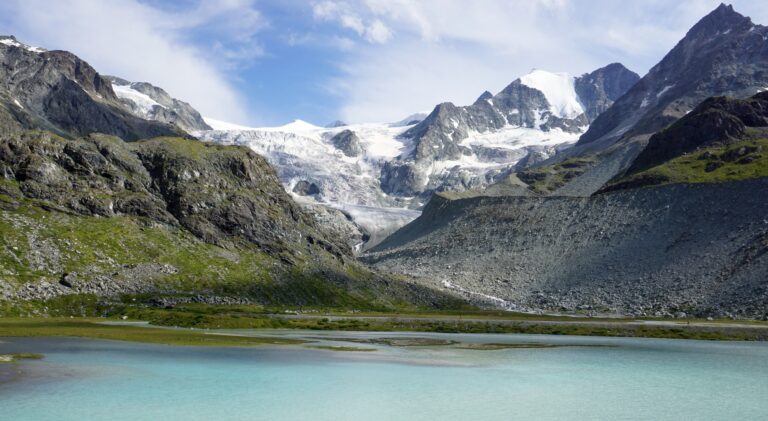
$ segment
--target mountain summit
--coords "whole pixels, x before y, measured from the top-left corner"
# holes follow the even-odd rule
[[[39,128],[70,137],[85,135],[96,132],[115,135],[127,140],[131,140],[164,135],[187,135],[180,129],[170,125],[146,120],[134,115],[124,107],[113,90],[111,84],[86,62],[70,52],[62,51],[48,51],[21,43],[11,36],[2,36],[0,40],[0,119],[4,131],[16,131],[32,128]]]
[[[589,129],[579,140],[579,146],[595,142],[609,142],[642,134],[652,133],[674,121],[690,111],[704,99],[714,95],[749,96],[768,85],[768,52],[767,48],[768,28],[753,24],[751,19],[734,11],[731,5],[721,5],[694,25],[677,45],[610,109],[596,119]]]
[[[388,164],[382,172],[381,184],[384,191],[390,194],[419,195],[443,188],[462,190],[488,181],[469,183],[470,175],[454,173],[448,176],[453,180],[446,182],[445,174],[436,174],[432,171],[436,162],[457,161],[473,155],[492,156],[511,164],[503,171],[498,171],[496,175],[507,172],[531,152],[546,157],[555,153],[555,148],[543,153],[539,147],[544,145],[553,146],[567,143],[584,131],[595,118],[637,82],[639,76],[617,62],[576,78],[565,73],[554,73],[536,69],[514,81],[494,96],[485,91],[473,105],[460,107],[450,103],[440,104],[421,122],[404,133],[403,137],[411,140],[413,144],[411,152]],[[471,137],[491,136],[495,134],[494,147],[486,147],[485,142],[474,142]],[[517,145],[513,148],[501,146],[506,143]],[[525,159],[530,164],[535,159]]]

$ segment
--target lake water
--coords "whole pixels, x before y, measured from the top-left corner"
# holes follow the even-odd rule
[[[377,348],[374,352],[341,352],[294,347],[220,348],[190,348],[68,338],[0,338],[0,353],[39,352],[47,357],[43,360],[0,365],[0,420],[176,420],[254,420],[472,420],[476,419],[535,420],[585,419],[596,420],[768,420],[768,344],[611,338],[559,337],[533,335],[465,335],[272,331],[267,334],[312,338],[320,344]],[[403,347],[346,342],[383,336],[449,339],[469,343],[541,343],[563,345],[591,345],[535,349],[469,350],[453,346]]]

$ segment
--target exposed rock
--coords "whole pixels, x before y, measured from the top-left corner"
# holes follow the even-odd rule
[[[131,113],[140,118],[157,121],[173,125],[189,132],[212,129],[203,119],[199,112],[187,103],[171,97],[166,91],[149,83],[143,82],[130,82],[114,76],[104,76],[111,83],[119,99]],[[156,104],[139,104],[132,98],[131,91],[146,95]],[[124,94],[127,89],[128,95]]]
[[[630,174],[653,166],[698,149],[713,146],[723,146],[744,139],[747,135],[748,127],[757,130],[768,126],[768,93],[760,93],[745,100],[723,97],[710,98],[704,101],[690,113],[668,128],[657,133],[651,137],[647,146],[637,158],[628,171]],[[728,156],[722,157],[726,161],[734,161],[752,151],[742,150],[735,150]]]
[[[549,162],[564,160],[577,156],[597,156],[596,166],[554,193],[558,195],[586,196],[599,190],[617,175],[627,170],[645,146],[648,138],[654,133],[689,113],[707,98],[715,96],[747,97],[763,90],[768,84],[768,27],[754,24],[750,19],[734,11],[732,6],[722,4],[694,25],[677,45],[637,83],[608,109],[594,120],[575,146]]]
[[[68,288],[74,288],[77,284],[77,272],[72,272],[70,273],[64,273],[58,283]]]
[[[599,112],[607,108],[640,77],[618,64],[613,64],[577,78],[571,78],[578,99],[585,107],[584,112],[578,115],[557,115],[543,92],[525,84],[522,78],[514,81],[495,96],[486,91],[470,106],[459,107],[451,103],[439,104],[426,118],[401,135],[413,142],[412,152],[387,165],[382,170],[381,182],[383,191],[390,194],[416,195],[429,193],[437,183],[448,189],[458,187],[462,190],[486,184],[488,180],[462,180],[462,175],[440,174],[439,183],[429,171],[435,162],[458,160],[465,156],[482,154],[486,152],[461,143],[472,133],[491,133],[506,127],[516,127],[534,129],[549,132],[556,129],[566,133],[579,134]],[[509,168],[500,170],[500,174],[511,168],[529,152],[531,148],[519,148],[517,160],[510,162]],[[560,79],[565,76],[554,75]]]
[[[594,121],[598,116],[604,112],[619,98],[637,83],[640,78],[637,74],[629,70],[619,63],[614,63],[587,74],[585,74],[575,80],[575,89],[585,108],[585,112],[589,121]]]
[[[295,193],[302,196],[310,196],[320,194],[321,192],[320,188],[314,183],[309,182],[305,180],[299,180],[296,184],[292,190]]]
[[[362,148],[360,144],[360,140],[354,132],[350,130],[345,130],[340,132],[331,138],[331,142],[335,147],[343,152],[347,156],[352,157],[360,155],[362,152]]]
[[[186,135],[183,131],[172,126],[139,118],[126,111],[112,89],[110,83],[96,72],[90,65],[73,54],[65,51],[48,51],[33,49],[20,43],[14,45],[0,44],[0,80],[4,81],[0,87],[0,125],[3,133],[18,132],[23,129],[40,128],[68,136],[79,136],[97,132],[115,135],[125,140],[130,140],[167,135]]]

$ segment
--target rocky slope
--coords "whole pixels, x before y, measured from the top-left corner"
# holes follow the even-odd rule
[[[402,229],[364,256],[364,260],[379,268],[420,277],[425,284],[459,292],[476,302],[515,309],[629,314],[655,316],[664,315],[731,316],[764,318],[768,307],[768,221],[765,210],[768,203],[768,177],[731,183],[680,184],[607,193],[587,198],[565,197],[480,197],[451,200],[436,195],[418,219]]]
[[[138,117],[169,124],[176,126],[188,132],[203,130],[211,130],[211,128],[204,120],[197,110],[187,103],[172,97],[162,89],[146,82],[130,82],[124,79],[113,76],[104,76],[109,80],[116,95],[128,110]]]
[[[89,293],[115,298],[123,294],[141,294],[166,301],[251,302],[281,305],[345,305],[367,307],[450,302],[447,298],[421,287],[387,280],[355,263],[345,242],[332,236],[286,194],[268,162],[246,148],[219,146],[178,138],[160,138],[127,143],[113,136],[95,135],[78,139],[65,139],[49,133],[35,131],[0,138],[0,270],[0,290],[6,299],[48,299],[62,295]]]
[[[532,153],[552,155],[557,151],[553,146],[567,143],[586,129],[594,118],[606,109],[637,82],[640,76],[615,63],[576,78],[565,74],[535,70],[514,81],[495,96],[486,91],[471,106],[459,107],[449,103],[440,104],[425,119],[401,135],[413,143],[411,151],[385,166],[382,171],[382,189],[389,194],[415,195],[442,190],[462,190],[487,184],[492,174],[486,172],[484,181],[469,181],[478,178],[470,173],[449,177],[434,172],[432,168],[440,162],[459,162],[473,156],[506,163],[508,167],[496,170],[496,174],[507,172],[519,161]],[[496,133],[495,142],[476,141],[491,133]],[[542,151],[540,146],[551,146],[547,152]]]
[[[74,137],[96,132],[111,134],[127,140],[169,135],[187,135],[184,131],[174,126],[139,118],[129,112],[115,94],[109,81],[102,77],[90,65],[73,54],[65,51],[47,51],[22,44],[12,37],[2,36],[0,40],[0,107],[0,121],[4,133],[18,132],[25,129],[40,128],[66,136]]]
[[[636,84],[593,122],[574,147],[544,164],[557,162],[576,157],[590,157],[592,165],[586,167],[580,176],[573,179],[554,192],[559,195],[588,195],[598,190],[618,174],[626,170],[642,150],[652,134],[672,123],[692,110],[706,98],[713,96],[745,97],[764,90],[768,83],[768,27],[754,24],[751,19],[736,12],[732,7],[722,5],[700,20],[673,49]]]

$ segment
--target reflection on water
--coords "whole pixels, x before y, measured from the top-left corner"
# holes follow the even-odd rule
[[[2,419],[269,419],[511,419],[765,419],[768,412],[768,345],[761,343],[742,343],[529,335],[323,332],[294,331],[231,331],[242,335],[289,336],[313,341],[305,347],[190,348],[68,338],[12,338],[0,343],[0,353],[33,352],[46,354],[42,361],[26,361],[0,368],[0,406]],[[7,370],[21,370],[22,376],[1,381]],[[373,352],[354,352],[355,348],[370,348]]]

